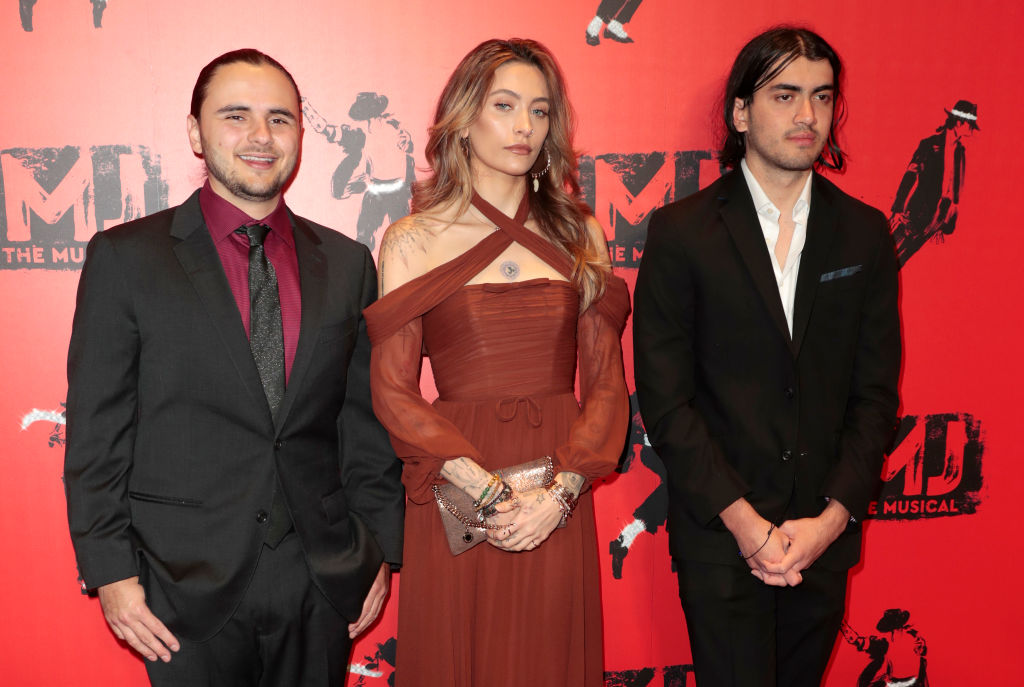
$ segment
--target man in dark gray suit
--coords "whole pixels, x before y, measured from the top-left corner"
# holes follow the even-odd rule
[[[370,408],[369,346],[361,311],[376,298],[375,270],[367,248],[338,233],[292,214],[281,197],[300,156],[301,118],[298,89],[285,67],[265,54],[247,48],[218,57],[199,73],[187,122],[192,150],[205,161],[209,181],[181,205],[95,235],[90,243],[80,285],[69,354],[68,439],[65,469],[70,527],[82,578],[98,595],[111,630],[145,658],[154,685],[341,685],[351,640],[375,619],[388,593],[390,568],[401,561],[404,500],[398,463]]]

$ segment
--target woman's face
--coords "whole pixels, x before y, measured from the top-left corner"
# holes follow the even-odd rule
[[[497,69],[480,114],[465,132],[469,137],[471,165],[475,178],[498,175],[523,176],[529,171],[540,154],[549,129],[549,111],[551,106],[547,84],[541,71],[535,66],[522,62],[508,62]]]

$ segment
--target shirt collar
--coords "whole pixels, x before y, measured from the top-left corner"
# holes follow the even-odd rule
[[[768,197],[750,170],[744,158],[740,164],[743,174],[754,203],[757,213],[777,222],[780,212]],[[805,224],[809,214],[811,195],[811,183],[813,176],[813,172],[808,175],[803,188],[793,210],[792,218],[796,223]]]
[[[216,244],[225,239],[241,226],[257,223],[265,224],[271,228],[273,234],[284,240],[289,247],[294,246],[294,235],[288,211],[282,195],[273,211],[264,218],[252,218],[246,213],[215,193],[207,179],[200,192],[200,204],[203,216],[211,236]]]

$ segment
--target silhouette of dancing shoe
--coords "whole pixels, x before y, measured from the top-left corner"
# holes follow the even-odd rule
[[[591,46],[596,46],[600,44],[600,39],[598,34],[592,34],[589,32],[585,32],[586,39],[586,43]]]
[[[622,544],[622,540],[620,536],[610,542],[609,549],[612,559],[612,574],[614,579],[622,579],[622,568],[625,557],[629,549]]]
[[[603,33],[603,37],[620,43],[627,44],[634,43],[634,41],[631,37],[626,34],[619,35],[610,31],[607,27]]]

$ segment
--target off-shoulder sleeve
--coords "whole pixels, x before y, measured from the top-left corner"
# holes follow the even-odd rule
[[[481,455],[456,427],[437,412],[422,396],[419,389],[419,379],[422,360],[422,319],[415,318],[387,337],[374,343],[371,355],[371,385],[374,413],[389,433],[396,454],[403,462],[403,482],[409,499],[416,503],[426,503],[432,499],[431,485],[444,482],[439,472],[447,460],[464,456],[479,461]]]
[[[621,278],[612,277],[602,298],[591,306],[580,318],[577,331],[578,363],[582,411],[571,427],[568,441],[556,450],[554,458],[556,470],[565,470],[581,474],[589,481],[606,475],[615,467],[622,451],[629,425],[629,404],[622,359],[621,336],[630,310],[628,290]]]

